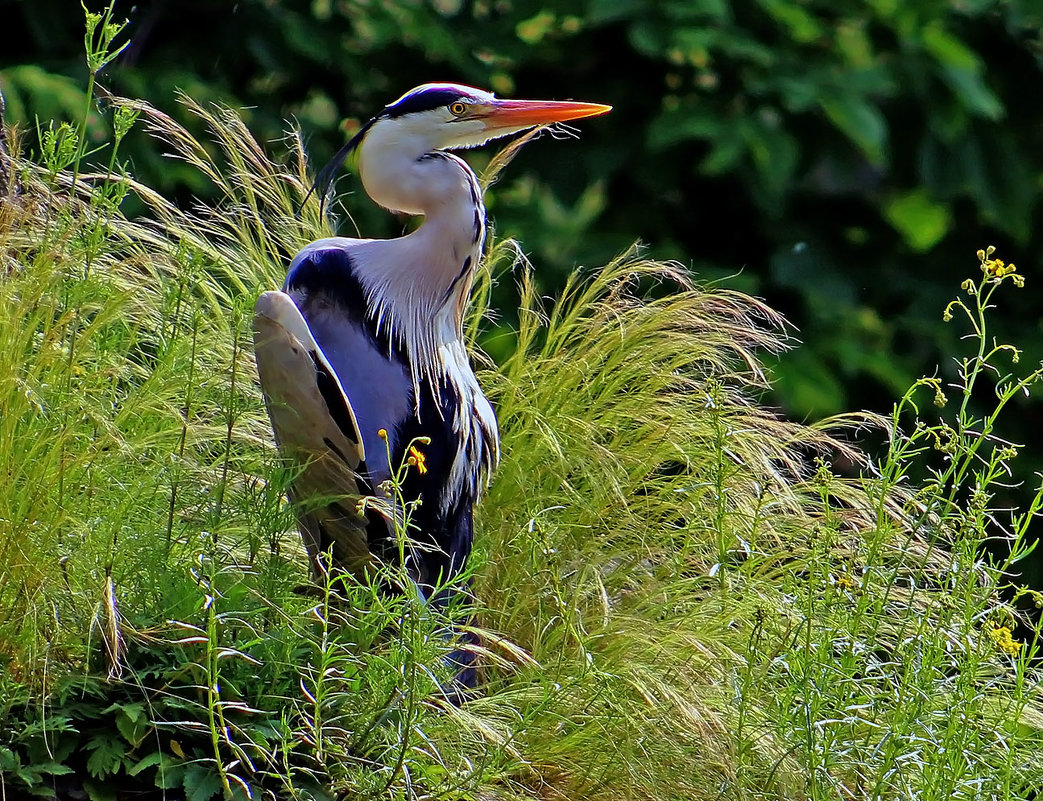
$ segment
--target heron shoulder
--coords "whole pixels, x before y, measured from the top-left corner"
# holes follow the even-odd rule
[[[369,293],[358,268],[358,259],[352,253],[369,241],[337,237],[318,240],[304,247],[292,261],[284,285],[284,291],[292,296],[307,320],[330,308],[338,316],[355,322],[367,332],[379,350],[390,355],[395,349],[389,333],[379,326],[369,300]]]

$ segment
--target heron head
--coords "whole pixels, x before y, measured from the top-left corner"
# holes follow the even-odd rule
[[[373,121],[372,127],[381,129],[381,134],[403,140],[414,140],[420,151],[461,149],[479,146],[493,139],[519,132],[535,126],[567,121],[607,113],[611,107],[606,105],[567,101],[502,100],[481,89],[448,83],[431,83],[417,87],[387,106]]]
[[[502,100],[481,89],[450,83],[430,83],[414,88],[386,107],[362,127],[319,173],[309,195],[316,189],[324,200],[338,167],[352,151],[369,143],[373,149],[403,151],[415,158],[427,152],[475,147],[494,139],[537,126],[604,114],[612,108],[606,105],[566,101]]]

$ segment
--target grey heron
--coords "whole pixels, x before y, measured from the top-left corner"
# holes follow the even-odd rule
[[[498,461],[497,419],[469,363],[462,330],[463,315],[485,240],[486,216],[480,183],[465,161],[448,151],[471,147],[536,126],[603,114],[611,107],[580,102],[504,100],[477,88],[434,82],[409,91],[366,123],[315,181],[323,198],[335,169],[356,148],[362,185],[371,199],[390,211],[424,217],[414,231],[395,239],[324,238],[305,246],[291,262],[282,292],[264,292],[255,308],[255,347],[260,379],[279,449],[302,466],[292,485],[301,532],[313,561],[331,549],[335,568],[357,574],[374,561],[392,557],[394,541],[386,514],[361,514],[349,499],[375,495],[412,451],[415,468],[406,472],[401,494],[407,505],[419,500],[411,516],[407,570],[431,602],[444,605],[453,593],[438,591],[464,567],[473,546],[472,511],[485,477]]]

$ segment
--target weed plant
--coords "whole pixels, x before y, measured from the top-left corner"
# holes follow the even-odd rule
[[[11,131],[0,218],[0,679],[0,793],[111,798],[134,791],[161,797],[588,799],[1028,799],[1042,781],[1036,630],[1017,612],[1037,599],[1008,587],[1043,495],[1024,511],[997,509],[996,490],[1014,479],[1018,447],[994,437],[996,418],[1041,372],[1014,373],[1017,350],[988,335],[988,310],[1021,277],[987,250],[979,254],[981,273],[945,313],[971,326],[955,384],[925,377],[897,403],[891,420],[853,415],[813,426],[786,422],[755,402],[767,382],[757,359],[786,345],[779,317],[760,302],[720,287],[698,288],[680,268],[630,252],[596,270],[579,271],[559,298],[542,299],[514,243],[494,242],[475,290],[469,331],[479,342],[493,278],[520,284],[516,346],[502,364],[483,363],[480,378],[498,409],[505,455],[479,507],[473,574],[483,691],[456,707],[443,699],[447,625],[407,593],[391,598],[374,583],[313,582],[284,494],[291,474],[273,449],[248,345],[248,311],[259,291],[279,286],[288,258],[305,242],[330,233],[314,202],[297,213],[310,181],[300,138],[290,132],[273,162],[234,111],[183,100],[208,133],[202,141],[145,102],[111,99],[114,132],[103,171],[85,169],[82,126],[49,124],[41,153],[25,159]],[[217,206],[180,209],[132,177],[119,160],[119,145],[135,128],[149,131],[220,191]],[[103,64],[118,34],[110,16],[89,17],[92,63]],[[864,426],[883,427],[892,444],[879,461],[861,455],[851,436]],[[130,192],[149,210],[138,220],[120,212]],[[913,467],[930,471],[923,486],[909,480]],[[1001,539],[1004,559],[985,555]]]

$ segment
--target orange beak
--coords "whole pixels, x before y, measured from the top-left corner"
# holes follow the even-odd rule
[[[476,115],[485,121],[488,129],[528,127],[601,115],[610,111],[612,107],[607,105],[580,102],[564,101],[496,100],[487,105]]]

